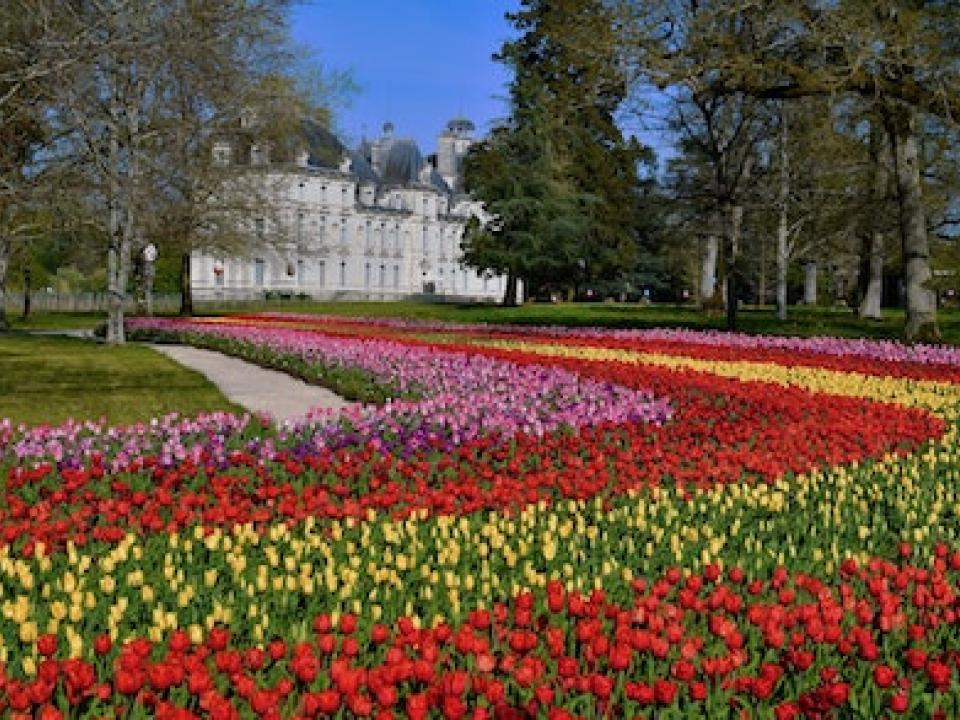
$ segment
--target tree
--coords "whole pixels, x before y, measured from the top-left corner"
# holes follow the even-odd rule
[[[684,191],[688,200],[701,216],[701,222],[707,226],[707,245],[702,273],[705,279],[715,277],[717,259],[722,260],[724,269],[726,320],[728,329],[736,329],[737,308],[743,276],[742,257],[744,198],[754,164],[757,142],[764,127],[755,102],[747,96],[721,96],[686,87],[676,103],[675,125],[680,134],[684,160],[688,169],[685,174]],[[708,301],[713,293],[707,291],[708,282],[702,282],[701,291]],[[680,171],[680,164],[674,162],[673,173]]]
[[[507,276],[504,304],[515,305],[518,298],[517,281],[522,281],[528,294],[535,293],[557,278],[570,277],[579,270],[580,238],[587,222],[582,205],[589,200],[574,193],[563,181],[563,163],[557,156],[552,141],[551,122],[542,106],[533,105],[516,113],[516,124],[496,127],[486,140],[471,147],[464,163],[465,189],[482,202],[491,218],[486,224],[473,219],[466,227],[463,244],[464,262],[482,271]]]
[[[918,141],[918,122],[921,116],[932,116],[951,122],[960,115],[960,73],[955,72],[960,58],[960,5],[952,2],[902,2],[894,0],[846,0],[825,4],[813,0],[709,2],[640,0],[628,3],[634,18],[624,42],[635,51],[634,61],[641,78],[662,88],[691,81],[720,94],[745,93],[759,100],[780,100],[814,96],[854,95],[877,103],[891,145],[900,218],[899,229],[906,300],[905,336],[910,340],[938,337],[934,292],[930,287],[931,273]]]
[[[45,19],[40,12],[7,14],[0,22],[0,104],[0,331],[7,328],[5,302],[7,273],[14,253],[23,253],[24,247],[42,230],[43,218],[38,207],[41,186],[46,177],[46,169],[39,156],[50,140],[50,130],[44,116],[45,99],[50,88],[49,84],[38,79],[31,80],[32,73],[40,71],[24,67],[31,48],[35,44]]]
[[[225,134],[238,131],[241,119],[270,118],[269,123],[256,122],[257,142],[272,147],[271,156],[292,160],[295,150],[289,146],[302,142],[306,120],[327,122],[326,109],[310,105],[314,99],[298,88],[295,79],[285,74],[292,60],[285,38],[285,2],[262,2],[224,7],[200,4],[189,7],[178,19],[178,34],[191,50],[172,58],[166,70],[165,95],[160,111],[169,129],[157,137],[155,152],[163,172],[158,174],[147,218],[147,236],[165,254],[174,254],[180,258],[181,314],[193,314],[190,253],[197,248],[222,254],[238,254],[251,243],[253,218],[277,215],[272,186],[262,173],[230,171],[214,162],[213,144]]]
[[[586,223],[575,254],[577,262],[570,276],[581,282],[602,278],[632,266],[638,256],[638,165],[648,152],[634,139],[625,140],[615,118],[624,101],[628,90],[617,45],[616,16],[604,0],[523,0],[520,11],[507,16],[521,36],[504,44],[497,58],[508,64],[515,73],[511,94],[513,121],[532,111],[536,104],[554,120],[549,127],[555,157],[563,159],[563,182],[573,194],[592,198],[590,202],[581,204]]]
[[[158,214],[184,219],[183,207],[190,206],[201,216],[209,209],[209,194],[199,191],[200,149],[227,107],[226,97],[246,98],[249,84],[273,71],[263,50],[282,41],[287,1],[281,0],[204,4],[188,0],[162,1],[105,0],[97,3],[75,2],[69,23],[61,23],[61,44],[75,52],[54,97],[51,114],[83,171],[85,182],[79,190],[90,207],[98,210],[107,246],[108,319],[107,340],[112,343],[124,342],[123,316],[132,257],[145,244],[148,233],[159,227]],[[194,236],[195,221],[176,227],[181,243]],[[76,49],[63,39],[72,33],[86,39],[86,44]]]
[[[804,264],[804,303],[815,303],[818,268],[825,266],[846,270],[844,257],[858,252],[850,243],[858,228],[869,217],[866,166],[867,157],[861,135],[862,104],[857,102],[831,103],[822,98],[807,98],[799,101],[775,103],[776,133],[764,144],[763,154],[769,158],[763,177],[757,185],[758,222],[770,218],[770,234],[776,234],[775,273],[777,317],[784,321],[787,315],[789,271],[798,260]]]
[[[867,319],[882,319],[883,275],[885,255],[885,240],[890,223],[888,219],[891,195],[889,178],[891,161],[888,141],[883,129],[878,123],[878,117],[870,118],[869,133],[869,172],[865,196],[869,199],[869,212],[864,213],[859,229],[861,244],[859,261],[860,269],[858,276],[858,316]]]

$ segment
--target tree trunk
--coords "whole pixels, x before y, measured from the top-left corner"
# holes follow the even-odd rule
[[[29,317],[31,313],[32,274],[30,264],[31,258],[28,256],[25,260],[25,264],[23,268],[23,308],[22,317],[25,319]]]
[[[111,103],[110,114],[108,162],[108,214],[107,290],[108,294],[106,339],[107,344],[123,344],[125,340],[123,310],[124,298],[126,290],[123,276],[121,272],[124,239],[121,220],[119,180],[120,166],[119,131],[119,108],[114,94]]]
[[[810,306],[816,306],[818,297],[817,278],[818,269],[816,261],[809,261],[804,266],[804,304]]]
[[[719,239],[714,235],[709,235],[706,240],[705,252],[703,258],[701,272],[700,297],[701,304],[706,305],[713,299],[716,292],[716,283],[717,265],[719,250]]]
[[[10,243],[4,235],[0,234],[0,331],[8,330],[8,323],[6,315],[6,275],[9,264]]]
[[[777,236],[776,275],[776,317],[783,322],[787,319],[787,277],[789,257],[788,217],[789,185],[788,163],[789,159],[787,119],[785,107],[782,103],[781,110],[780,173],[779,220]]]
[[[181,256],[180,283],[181,299],[179,314],[182,316],[192,316],[194,311],[193,304],[192,287],[191,252],[183,252]]]
[[[122,257],[125,253],[124,242],[119,216],[119,209],[115,207],[110,209],[110,237],[107,256],[108,304],[106,341],[110,344],[123,344],[125,340],[123,308],[126,290],[122,270]]]
[[[906,308],[905,338],[909,341],[939,340],[940,334],[937,322],[935,293],[928,285],[932,275],[929,262],[929,250],[920,176],[920,163],[916,130],[916,111],[906,108],[895,108],[887,113],[888,130],[893,148],[894,164],[897,188]]]
[[[729,211],[729,229],[725,267],[726,273],[726,329],[734,332],[737,328],[737,312],[738,308],[740,271],[739,266],[739,249],[743,215],[743,206],[735,205]]]
[[[764,306],[767,295],[767,274],[766,270],[767,264],[767,242],[764,236],[760,240],[761,245],[760,250],[760,262],[756,303],[758,307]]]
[[[888,183],[889,145],[877,124],[872,122],[870,140],[871,180],[871,201],[861,248],[859,285],[860,295],[858,314],[861,319],[882,319],[883,266],[884,262],[883,209],[888,197]]]
[[[882,318],[882,301],[884,254],[883,248],[884,240],[882,233],[875,231],[869,235],[866,251],[866,263],[862,264],[866,272],[866,281],[865,288],[858,312],[860,318],[878,320]]]
[[[516,274],[512,271],[507,274],[505,292],[503,302],[504,306],[517,306],[518,288],[518,279]]]
[[[777,319],[782,320],[787,320],[788,291],[787,282],[789,253],[788,248],[788,235],[787,218],[785,210],[781,210],[777,239],[776,278],[776,287]]]
[[[125,165],[123,198],[124,204],[124,218],[120,220],[119,207],[116,207],[118,228],[111,252],[114,256],[111,264],[109,261],[108,280],[110,292],[107,343],[125,344],[124,309],[131,263],[131,252],[137,232],[138,186],[140,182],[140,104],[143,96],[143,82],[139,81],[132,92],[128,87],[127,103],[123,109],[123,117],[126,124],[128,151]],[[111,171],[117,171],[115,178],[120,178],[120,164],[111,164]],[[116,149],[120,148],[115,132],[111,137],[111,142],[117,142]],[[112,155],[115,147],[111,145],[111,157],[119,157]]]

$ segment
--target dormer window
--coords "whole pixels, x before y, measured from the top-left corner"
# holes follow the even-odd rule
[[[215,166],[225,166],[229,165],[231,161],[232,149],[229,143],[225,142],[217,142],[213,148],[213,161]]]

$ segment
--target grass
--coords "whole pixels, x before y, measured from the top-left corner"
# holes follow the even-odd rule
[[[92,330],[105,321],[104,313],[66,312],[51,312],[45,311],[32,313],[29,317],[25,318],[18,314],[7,314],[7,319],[11,330],[47,331],[66,330]]]
[[[489,304],[447,304],[406,301],[396,302],[324,302],[293,300],[275,300],[246,303],[197,303],[198,314],[209,315],[264,311],[284,311],[364,317],[396,317],[453,321],[516,324],[549,324],[622,328],[677,327],[699,329],[722,329],[726,326],[721,312],[707,314],[692,306],[662,304],[647,306],[617,303],[531,304],[510,308]],[[903,310],[885,310],[883,321],[862,321],[847,309],[791,307],[786,322],[775,320],[772,307],[745,307],[739,313],[739,326],[743,332],[782,335],[825,335],[882,339],[898,339],[902,336]],[[37,312],[26,320],[16,316],[9,316],[13,329],[41,330],[92,329],[103,322],[103,313],[67,313]],[[944,343],[960,345],[960,309],[941,309],[938,315]]]
[[[679,327],[698,329],[725,329],[725,318],[718,312],[708,314],[692,306],[623,304],[619,303],[529,304],[513,308],[490,305],[435,304],[412,302],[317,302],[289,300],[256,303],[240,307],[232,305],[202,307],[202,314],[223,314],[269,310],[369,317],[396,317],[464,322],[482,322],[526,325],[549,324],[622,328]],[[739,329],[744,332],[780,335],[824,335],[881,339],[898,339],[902,336],[903,314],[902,310],[886,310],[881,321],[860,320],[848,309],[790,307],[787,322],[776,321],[772,307],[746,307],[739,312]],[[960,309],[943,309],[938,316],[944,343],[960,345]]]
[[[135,345],[109,347],[81,339],[8,333],[0,335],[0,417],[8,417],[16,423],[38,424],[45,423],[55,424],[70,419],[97,419],[104,416],[112,424],[129,424],[176,411],[184,415],[216,410],[241,412],[240,408],[230,402],[204,376],[182,367],[166,357],[146,347]]]

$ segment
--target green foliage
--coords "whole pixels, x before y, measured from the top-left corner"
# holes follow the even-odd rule
[[[466,263],[482,270],[508,274],[524,279],[528,292],[542,289],[552,278],[568,276],[577,266],[578,241],[585,229],[586,219],[582,209],[590,199],[576,195],[558,181],[559,162],[554,153],[549,129],[550,121],[539,108],[524,112],[523,120],[514,127],[501,127],[494,130],[489,139],[472,148],[465,161],[465,187],[485,204],[494,219],[486,226],[474,221],[465,229],[464,258]]]
[[[515,116],[538,108],[557,120],[554,135],[558,156],[564,159],[563,176],[573,192],[590,196],[592,201],[582,206],[586,224],[576,252],[582,262],[581,280],[594,280],[633,263],[637,256],[638,188],[637,166],[647,151],[634,139],[625,140],[614,116],[627,96],[627,83],[620,64],[614,14],[602,0],[525,0],[522,11],[508,16],[522,36],[505,44],[499,57],[512,66],[517,76],[512,90]]]
[[[497,57],[515,71],[510,90],[511,117],[468,155],[465,165],[465,184],[495,217],[487,227],[468,227],[465,244],[466,262],[480,269],[522,277],[530,295],[562,288],[575,290],[582,283],[612,278],[633,267],[639,255],[639,193],[638,164],[650,155],[635,139],[625,140],[613,117],[627,95],[627,85],[618,62],[614,17],[603,2],[524,0],[521,11],[507,16],[522,36],[504,44]]]

